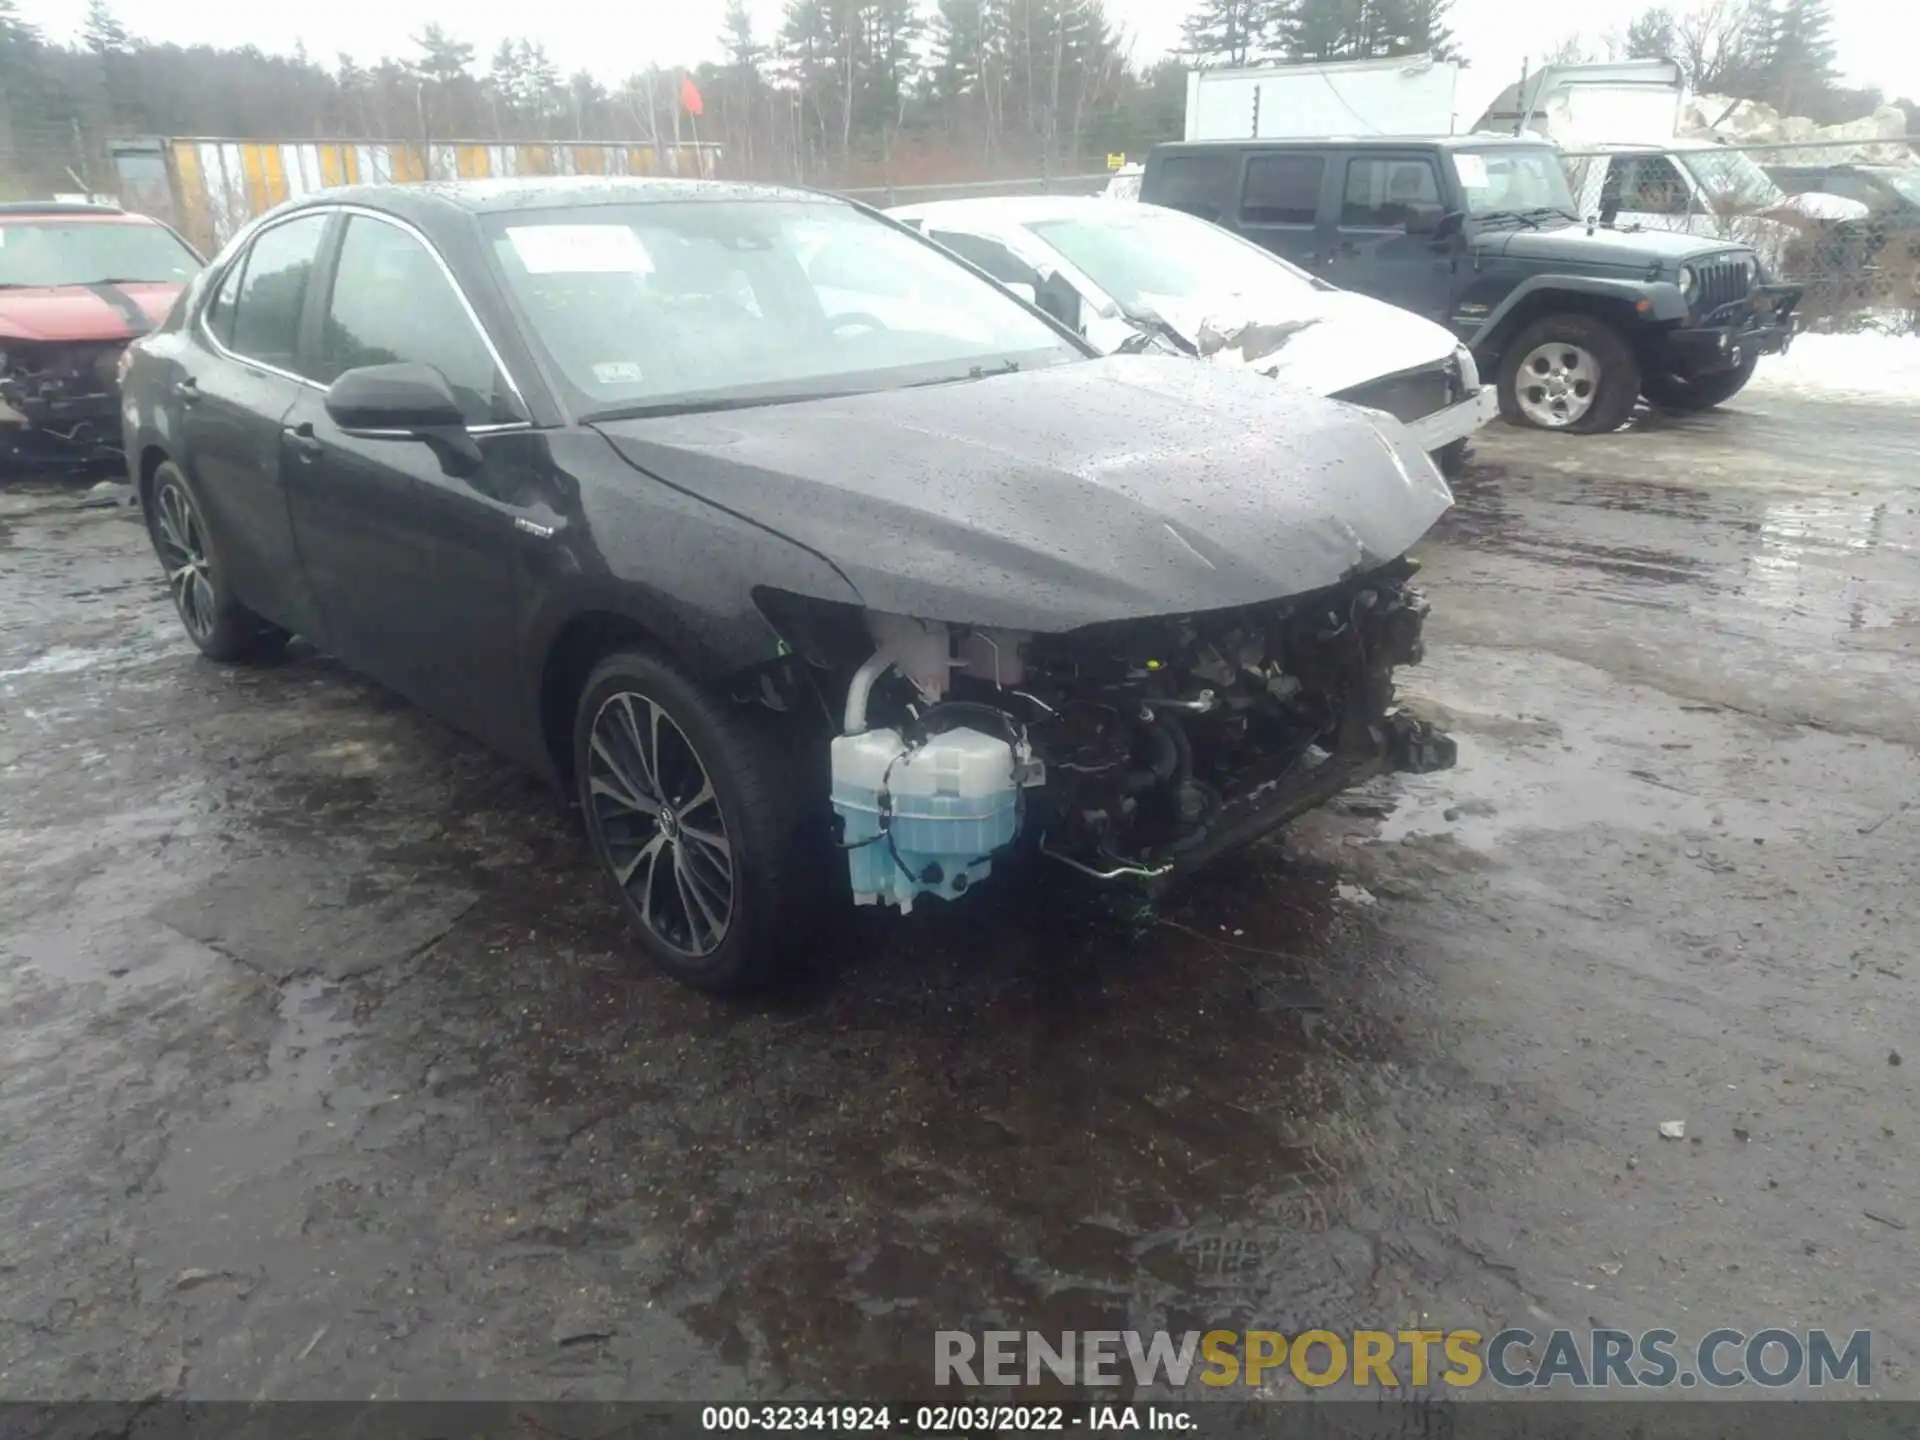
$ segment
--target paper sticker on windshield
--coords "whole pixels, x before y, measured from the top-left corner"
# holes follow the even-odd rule
[[[1484,158],[1476,153],[1456,152],[1453,158],[1460,182],[1464,187],[1478,189],[1491,185]]]
[[[629,361],[608,361],[593,364],[592,369],[596,381],[603,385],[612,385],[641,383],[644,378],[642,369],[637,363]]]
[[[654,267],[638,236],[629,226],[614,224],[580,224],[509,227],[506,234],[523,264],[531,274],[570,273],[650,273]]]

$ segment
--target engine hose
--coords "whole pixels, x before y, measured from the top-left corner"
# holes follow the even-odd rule
[[[1193,761],[1190,743],[1176,719],[1158,712],[1153,712],[1145,728],[1155,747],[1155,758],[1147,768],[1130,770],[1123,782],[1123,788],[1131,794],[1174,781],[1183,782],[1191,778]]]

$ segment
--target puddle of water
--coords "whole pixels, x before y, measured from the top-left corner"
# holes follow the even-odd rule
[[[303,977],[287,982],[279,992],[279,1023],[254,1078],[229,1090],[225,1107],[217,1113],[175,1123],[148,1201],[155,1247],[145,1257],[157,1279],[196,1269],[236,1278],[238,1284],[285,1280],[323,1268],[327,1256],[303,1240],[309,1194],[332,1160],[351,1163],[359,1120],[378,1098],[340,1073],[356,1024],[340,993],[321,978]]]

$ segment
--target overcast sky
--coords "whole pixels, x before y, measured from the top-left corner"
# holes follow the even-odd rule
[[[524,35],[541,42],[564,74],[583,68],[610,83],[648,64],[689,64],[717,56],[723,0],[547,0],[535,6],[494,0],[335,0],[319,3],[238,5],[218,0],[116,0],[114,8],[128,28],[146,38],[184,43],[254,44],[265,50],[286,51],[302,40],[313,57],[328,63],[343,49],[362,62],[412,51],[406,39],[432,19],[473,44],[483,60],[499,38]],[[1471,63],[1475,87],[1495,89],[1516,77],[1522,64],[1577,29],[1593,41],[1610,28],[1622,28],[1644,0],[1585,0],[1579,5],[1541,5],[1528,0],[1455,0],[1452,26]],[[1841,70],[1852,83],[1878,85],[1890,95],[1920,97],[1920,4],[1913,0],[1831,0]],[[1152,58],[1175,46],[1189,0],[1107,0],[1108,13],[1124,28],[1137,59]],[[86,0],[18,0],[19,15],[58,39],[78,33]],[[751,0],[764,32],[771,32],[781,7],[780,0]]]

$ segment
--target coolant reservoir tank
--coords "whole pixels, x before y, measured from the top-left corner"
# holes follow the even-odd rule
[[[943,732],[912,749],[895,729],[877,729],[835,738],[831,745],[832,804],[841,818],[856,904],[891,902],[907,913],[916,897],[926,892],[954,899],[991,872],[991,854],[1014,839],[1019,827],[1019,766],[1009,740],[964,728]]]

